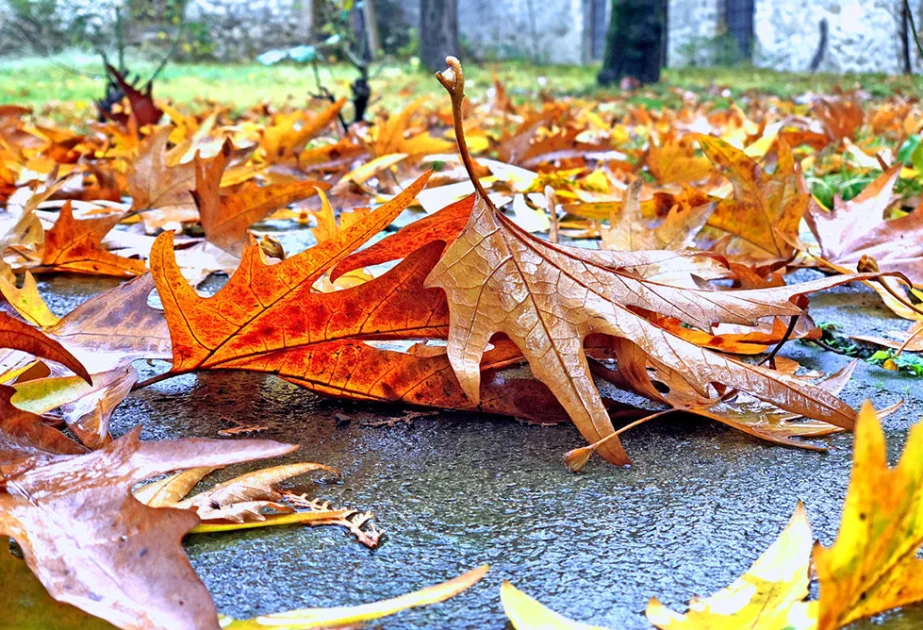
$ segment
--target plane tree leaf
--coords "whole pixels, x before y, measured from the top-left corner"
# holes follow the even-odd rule
[[[780,141],[776,169],[770,175],[745,153],[722,140],[698,134],[696,138],[704,152],[733,184],[733,196],[718,203],[708,221],[709,226],[731,236],[730,249],[758,260],[790,258],[795,251],[789,243],[798,235],[798,226],[810,203],[810,194],[802,192],[798,186],[799,171],[790,148],[784,141]]]
[[[283,455],[297,448],[267,440],[229,441],[189,439],[148,443],[139,441],[140,427],[98,451],[80,455],[58,455],[32,467],[22,465],[0,477],[0,535],[12,537],[22,547],[27,564],[53,597],[126,629],[218,629],[216,610],[207,591],[191,567],[180,545],[181,538],[200,521],[191,511],[147,507],[130,496],[132,486],[145,479],[182,468],[220,466],[248,460]]]
[[[201,223],[208,241],[233,254],[240,255],[247,241],[247,229],[271,213],[292,203],[315,195],[319,189],[323,190],[329,188],[329,184],[312,180],[277,183],[262,187],[254,182],[247,182],[230,195],[221,195],[221,180],[233,147],[227,140],[221,150],[214,158],[207,160],[195,156],[195,188],[191,192],[199,212]]]
[[[801,314],[801,309],[793,301],[797,296],[866,277],[842,276],[791,286],[758,290],[714,291],[683,289],[641,280],[630,268],[655,259],[666,252],[601,252],[548,243],[525,232],[494,208],[471,170],[471,180],[480,191],[466,228],[446,251],[424,285],[445,290],[451,314],[447,353],[464,392],[474,401],[479,400],[481,358],[493,334],[503,333],[520,347],[536,377],[553,391],[585,438],[593,444],[615,432],[591,376],[583,348],[584,337],[596,332],[632,340],[654,359],[676,371],[697,391],[706,396],[712,382],[742,390],[787,410],[851,429],[856,412],[831,394],[760,367],[742,363],[697,346],[661,329],[636,312],[640,309],[670,316],[705,330],[715,322],[755,325],[762,317]],[[465,163],[470,165],[463,139],[462,107],[464,79],[456,59],[448,70],[438,76],[452,96],[457,136]],[[610,439],[598,451],[609,463],[626,464],[630,461],[617,439]]]
[[[122,218],[120,214],[104,217],[76,220],[73,215],[72,205],[69,200],[64,205],[54,226],[46,233],[40,266],[33,271],[40,272],[63,272],[121,277],[134,277],[142,274],[148,269],[144,261],[123,257],[108,251],[102,245],[102,240]]]

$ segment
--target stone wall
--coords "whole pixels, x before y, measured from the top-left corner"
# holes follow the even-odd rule
[[[827,46],[818,70],[822,72],[842,73],[847,72],[873,72],[896,73],[902,72],[900,26],[900,9],[903,0],[757,0],[755,11],[755,41],[754,62],[757,66],[790,71],[807,71],[820,42],[820,23],[825,19],[828,26]],[[919,62],[915,47],[911,42],[911,52],[919,67]],[[920,16],[919,6],[915,6],[917,16]],[[918,1],[910,4],[919,5]]]
[[[714,40],[719,34],[719,29],[722,22],[720,17],[721,0],[668,0],[667,57],[667,67],[676,67],[709,65],[714,62]]]
[[[209,38],[214,47],[214,54],[218,59],[230,61],[250,59],[271,48],[279,48],[307,42],[311,38],[313,27],[313,0],[188,0],[185,13],[187,21],[203,24],[208,31]]]

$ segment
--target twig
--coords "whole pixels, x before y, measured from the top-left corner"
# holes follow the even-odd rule
[[[774,358],[784,345],[790,338],[794,331],[796,325],[799,319],[800,315],[795,315],[790,318],[790,321],[788,327],[782,339],[766,357],[757,364],[762,365],[768,362],[774,369],[775,367]]]
[[[185,31],[186,26],[186,22],[182,21],[177,35],[172,44],[170,49],[164,57],[150,78],[147,82],[148,86],[158,77],[160,73],[173,56],[175,53]]]
[[[904,0],[905,9],[912,34],[921,58],[923,58],[923,46],[920,41],[918,33],[914,22],[913,13],[908,0]]]

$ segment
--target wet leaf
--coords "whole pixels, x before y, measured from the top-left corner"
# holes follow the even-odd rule
[[[27,564],[52,596],[125,629],[195,629],[218,628],[216,612],[208,592],[193,571],[180,545],[181,538],[199,522],[191,511],[150,508],[131,498],[130,489],[139,481],[177,469],[221,465],[289,453],[294,447],[268,441],[255,440],[239,442],[193,439],[151,443],[139,441],[137,429],[100,450],[83,455],[59,455],[47,459],[41,466],[23,466],[3,476],[0,494],[0,534],[14,538],[23,549]]]
[[[649,602],[646,613],[649,621],[662,630],[735,630],[741,628],[756,630],[811,630],[817,625],[817,602],[807,603],[803,601],[808,597],[810,556],[813,541],[804,506],[800,503],[788,525],[773,545],[735,582],[723,590],[707,598],[694,598],[690,601],[688,613],[680,614],[668,609],[655,598]]]
[[[919,423],[911,428],[901,458],[896,467],[889,468],[884,432],[871,404],[865,403],[857,421],[852,474],[846,497],[839,534],[832,547],[815,546],[813,559],[820,587],[818,630],[833,630],[865,617],[923,600],[923,561],[917,557],[923,542],[923,426]]]

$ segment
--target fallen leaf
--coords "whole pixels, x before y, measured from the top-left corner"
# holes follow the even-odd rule
[[[509,582],[505,581],[501,584],[500,597],[504,612],[516,630],[607,630],[599,626],[591,626],[568,619],[544,606],[536,600],[520,591]]]
[[[600,252],[547,243],[523,231],[494,208],[481,188],[467,225],[430,274],[424,286],[444,289],[451,310],[447,354],[465,394],[473,401],[479,400],[481,358],[493,334],[502,332],[520,347],[537,379],[549,386],[589,443],[595,443],[615,432],[594,384],[583,349],[583,338],[595,332],[633,340],[652,358],[676,371],[697,391],[706,396],[711,382],[748,392],[792,412],[851,428],[856,413],[835,396],[760,367],[741,363],[695,346],[653,325],[630,309],[639,308],[671,316],[704,330],[716,321],[752,325],[762,317],[798,314],[802,311],[789,300],[799,295],[863,277],[856,275],[773,289],[713,292],[682,289],[642,281],[630,269],[663,258],[664,252]],[[464,79],[457,61],[439,77],[452,96],[460,147],[464,156],[461,115]],[[598,451],[608,462],[621,465],[631,463],[619,442],[611,438]]]
[[[813,540],[804,507],[800,502],[788,525],[776,541],[741,577],[728,587],[707,598],[694,598],[690,601],[688,613],[680,614],[668,609],[655,598],[649,602],[646,613],[648,620],[660,630],[734,630],[742,628],[753,630],[811,630],[817,626],[817,602],[805,603],[809,589],[809,566]]]
[[[438,603],[455,596],[479,582],[490,569],[485,565],[447,581],[403,596],[368,604],[350,607],[303,609],[269,615],[265,615],[249,620],[232,620],[221,626],[228,630],[259,630],[265,628],[272,628],[280,630],[301,630],[344,627],[389,616],[406,609]]]
[[[899,218],[886,220],[883,215],[892,203],[894,186],[899,178],[901,166],[898,164],[882,173],[857,196],[845,202],[839,197],[835,198],[833,211],[826,211],[813,204],[806,216],[808,224],[818,240],[824,258],[837,265],[854,269],[863,256],[873,257],[882,271],[904,273],[914,284],[923,284],[923,248],[919,245],[923,240],[923,213],[916,211]]]
[[[318,189],[324,190],[330,186],[322,182],[308,181],[281,183],[262,187],[253,182],[247,183],[234,193],[223,197],[220,193],[221,179],[233,146],[227,141],[217,156],[207,161],[197,156],[195,160],[195,189],[191,191],[200,215],[202,226],[208,241],[235,255],[240,255],[247,241],[247,229],[271,213],[292,203],[317,194]]]
[[[781,143],[775,171],[770,175],[742,151],[719,139],[700,135],[695,137],[705,153],[733,184],[733,196],[718,203],[707,224],[716,230],[730,235],[729,251],[743,253],[758,260],[790,258],[794,251],[790,243],[797,236],[799,224],[808,207],[811,198],[809,194],[800,192],[798,185],[799,172],[788,144]]]
[[[148,269],[144,261],[121,257],[104,249],[101,244],[104,237],[122,219],[121,215],[115,215],[110,218],[105,217],[77,220],[73,217],[72,205],[69,200],[61,209],[59,217],[52,229],[46,232],[40,266],[33,271],[45,273],[58,272],[125,277],[134,277],[142,274]]]
[[[196,439],[156,442],[139,442],[140,427],[100,450],[83,455],[60,455],[36,467],[28,466],[3,476],[0,494],[0,534],[14,538],[22,548],[28,565],[53,597],[128,630],[170,629],[219,629],[215,608],[207,591],[191,567],[180,544],[182,537],[199,522],[191,511],[149,508],[131,497],[130,488],[140,481],[181,468],[225,465],[246,460],[283,455],[296,448],[274,442],[255,440],[236,442]]]
[[[857,422],[852,474],[845,501],[839,534],[832,547],[815,546],[813,560],[820,587],[818,630],[835,630],[859,619],[923,600],[923,561],[917,557],[923,542],[923,423],[911,427],[900,461],[894,469],[889,467],[884,432],[873,408],[866,402],[861,411]]]

